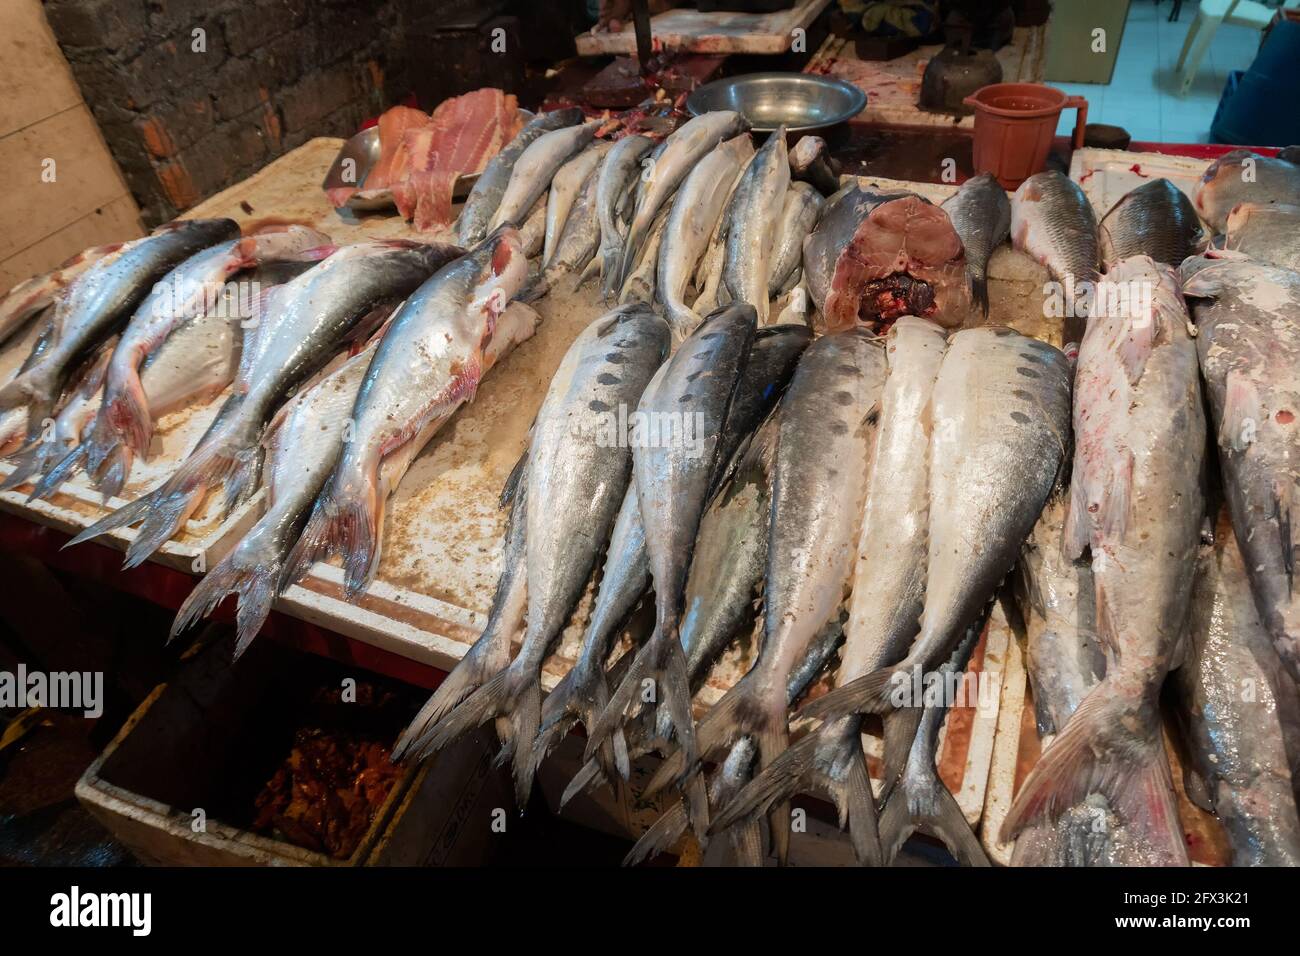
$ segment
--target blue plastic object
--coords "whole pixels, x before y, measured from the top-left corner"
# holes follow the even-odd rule
[[[1300,143],[1300,110],[1295,107],[1300,98],[1300,23],[1283,20],[1272,26],[1250,69],[1243,71],[1234,71],[1230,74],[1211,126],[1211,137],[1214,142],[1239,145],[1284,146]]]

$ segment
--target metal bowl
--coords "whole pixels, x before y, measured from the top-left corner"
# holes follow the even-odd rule
[[[365,181],[371,169],[380,157],[379,129],[376,125],[354,135],[343,144],[326,174],[321,187],[325,191],[351,185],[359,186],[358,192],[353,194],[341,207],[357,211],[367,211],[394,207],[394,202],[390,189],[365,190]],[[462,199],[468,195],[478,178],[478,172],[458,177],[454,185],[453,198]],[[344,182],[345,163],[350,160],[354,181]],[[526,110],[519,110],[525,124],[535,115]]]
[[[829,127],[848,120],[862,111],[868,102],[866,93],[852,84],[824,76],[799,73],[772,72],[751,74],[718,80],[699,87],[688,96],[687,107],[695,115],[716,110],[735,110],[745,116],[756,132],[770,132],[784,124],[788,132],[810,131]]]

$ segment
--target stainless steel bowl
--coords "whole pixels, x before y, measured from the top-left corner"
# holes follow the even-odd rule
[[[715,110],[736,110],[747,118],[756,132],[769,132],[784,124],[788,132],[810,131],[825,128],[846,121],[861,112],[866,106],[867,96],[864,91],[844,81],[812,74],[773,72],[751,74],[718,80],[697,88],[687,98],[687,108],[695,115]]]

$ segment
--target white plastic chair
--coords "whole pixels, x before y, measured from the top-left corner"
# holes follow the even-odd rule
[[[1201,0],[1195,20],[1189,29],[1175,69],[1179,76],[1179,95],[1185,95],[1192,85],[1201,62],[1212,41],[1214,34],[1222,23],[1245,26],[1262,32],[1274,17],[1275,9],[1255,0]],[[1300,4],[1300,0],[1286,0],[1283,7],[1294,7]]]

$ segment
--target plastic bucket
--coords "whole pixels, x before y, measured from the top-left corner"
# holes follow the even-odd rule
[[[1077,112],[1072,145],[1077,149],[1083,146],[1088,106],[1087,100],[1042,84],[1018,83],[1001,83],[983,87],[964,99],[964,104],[975,109],[973,159],[975,171],[992,173],[1006,190],[1016,189],[1026,178],[1044,169],[1062,109],[1075,108]]]

